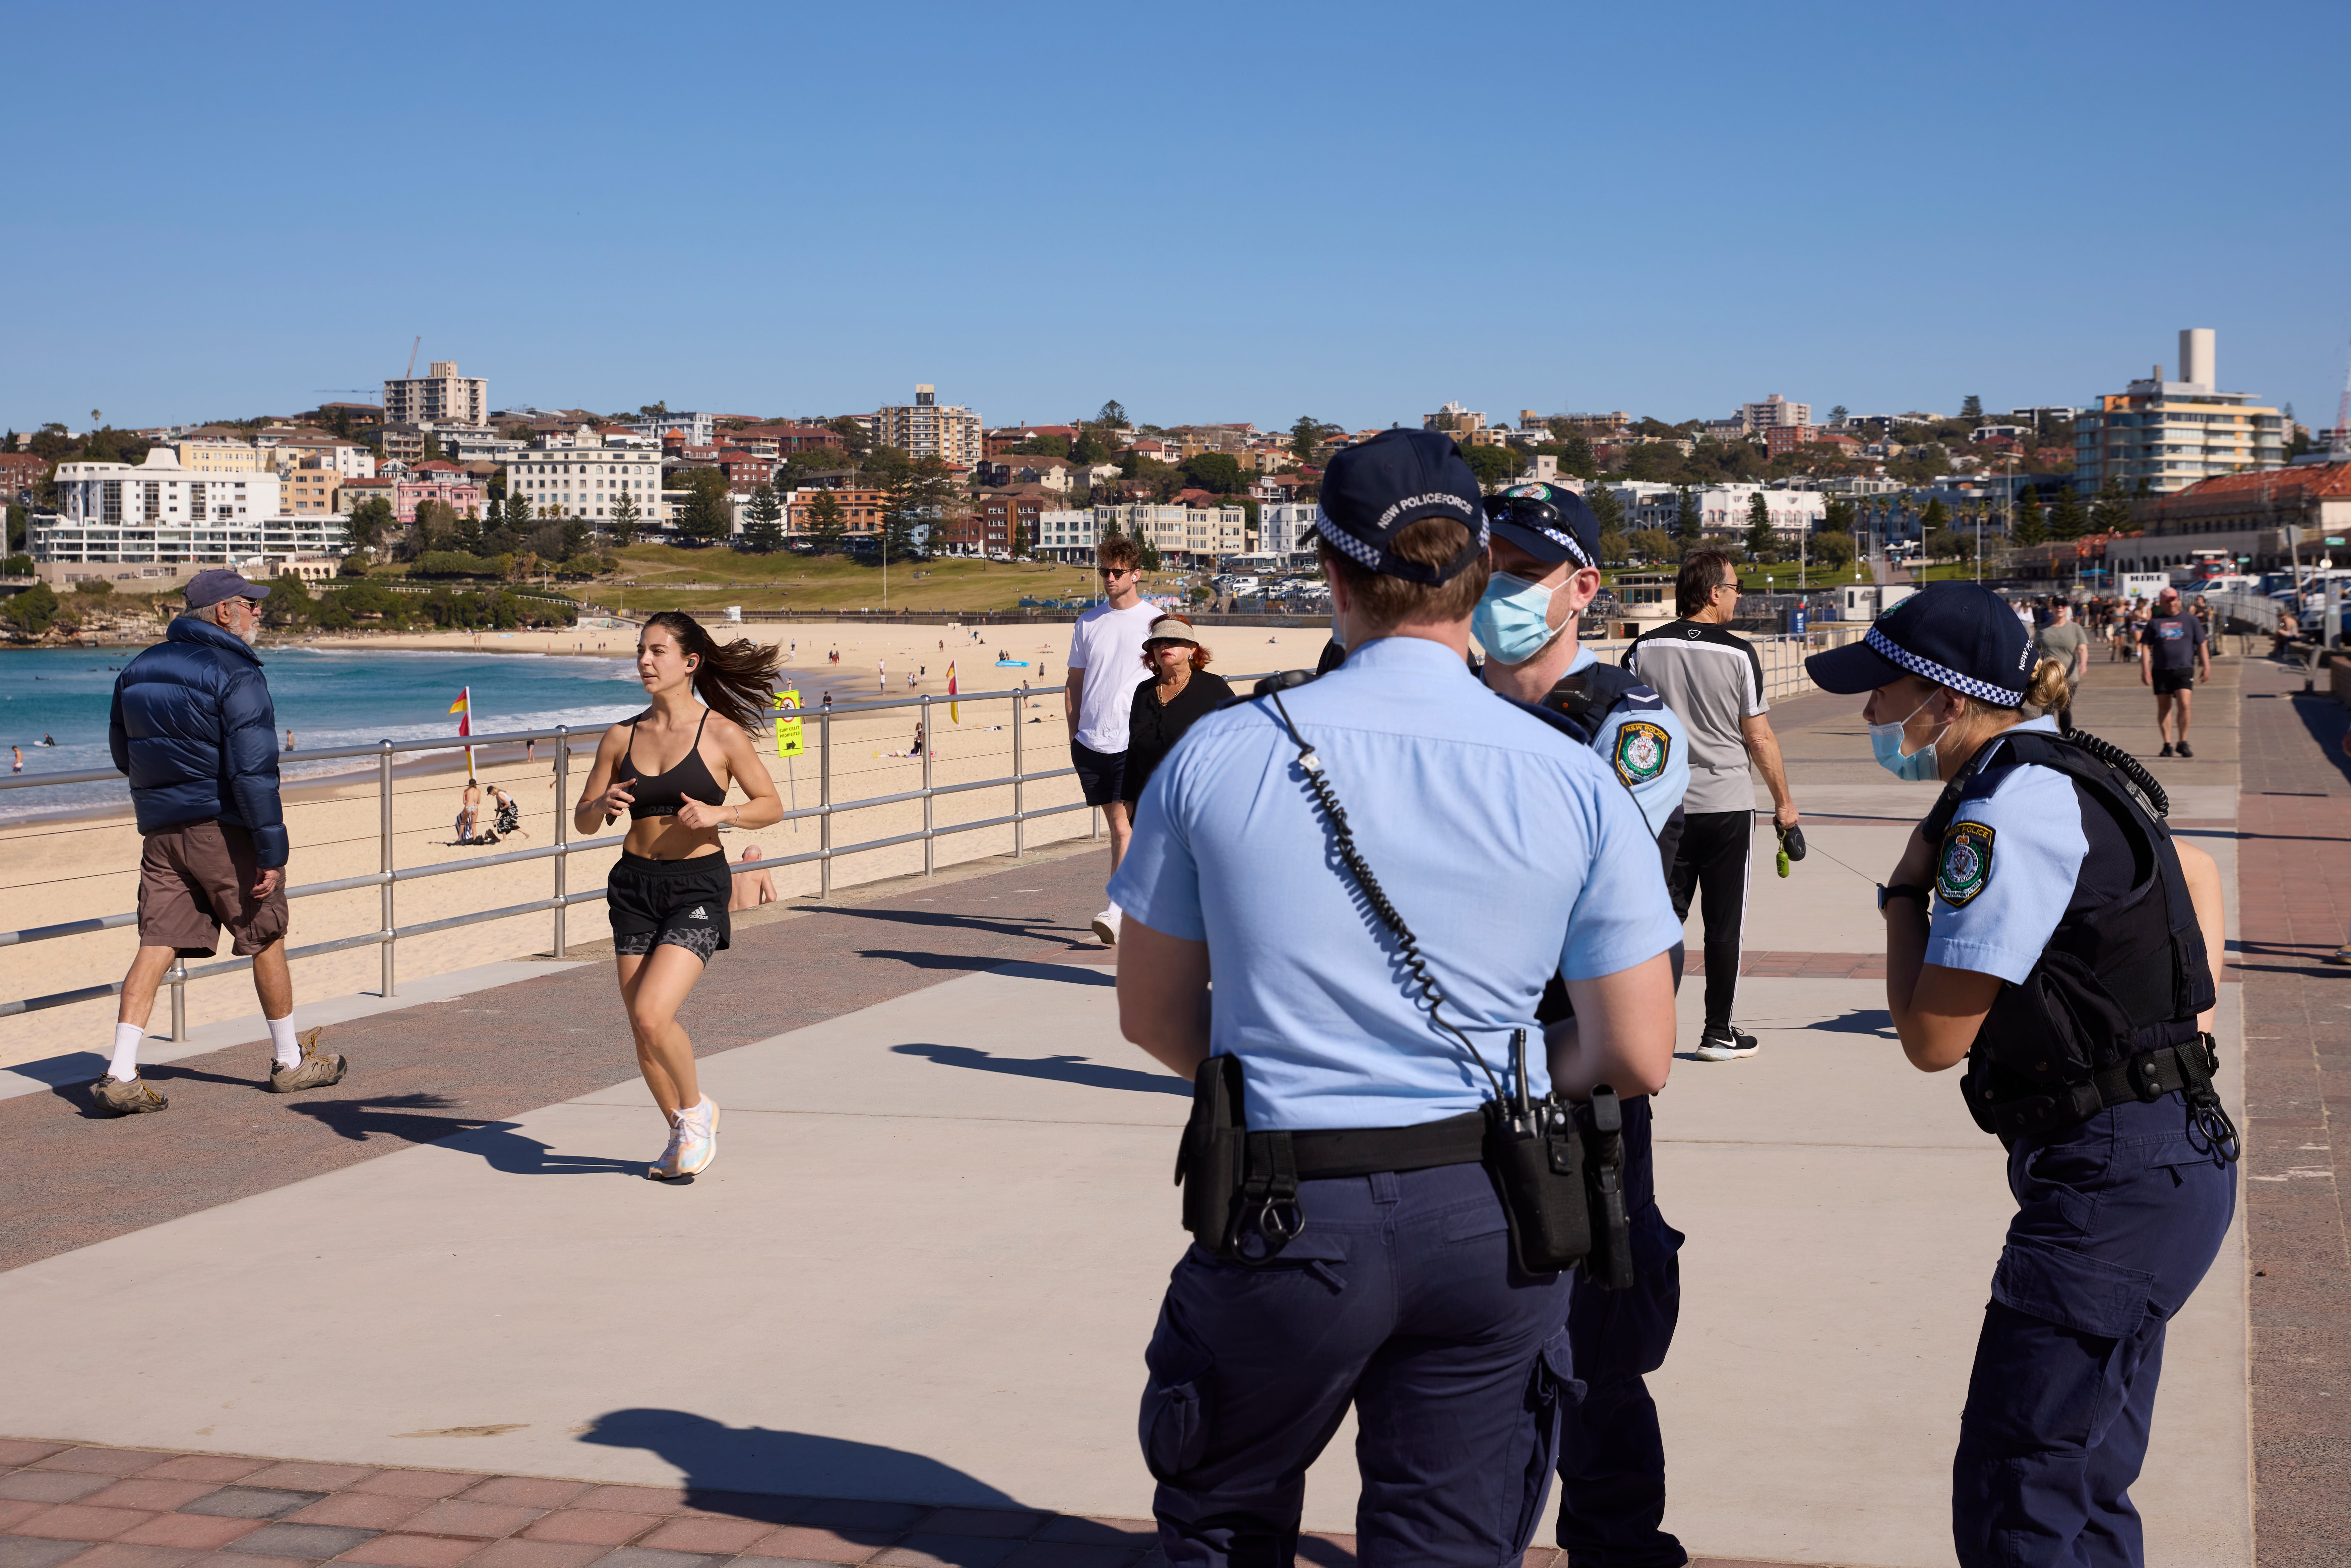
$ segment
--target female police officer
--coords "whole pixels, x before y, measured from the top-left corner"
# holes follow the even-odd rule
[[[1979,585],[1945,582],[1907,600],[1855,643],[1807,659],[1813,680],[1828,692],[1870,695],[1864,710],[1877,760],[1900,779],[1944,781],[1945,795],[1912,838],[1879,900],[1886,924],[1889,1007],[1907,1057],[1923,1071],[1968,1063],[1962,1090],[1977,1124],[2004,1140],[2017,1211],[1995,1270],[1954,1460],[1953,1535],[1964,1566],[2141,1563],[2140,1521],[2127,1495],[2147,1448],[2165,1330],[2211,1264],[2233,1213],[2235,1136],[2210,1088],[2212,979],[2207,955],[2222,951],[2222,888],[2210,856],[2169,839],[2160,788],[2122,753],[2044,718],[2020,724],[2019,706],[2062,701],[2064,670],[2053,659],[2033,665],[2027,632],[2006,604]]]

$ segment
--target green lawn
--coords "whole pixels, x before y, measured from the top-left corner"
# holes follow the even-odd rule
[[[761,555],[724,549],[696,549],[650,544],[631,546],[620,552],[622,563],[615,580],[563,585],[562,591],[599,606],[643,611],[735,605],[760,610],[851,611],[884,608],[883,567],[841,556],[803,556],[787,551]],[[943,559],[924,562],[892,561],[887,571],[887,608],[928,611],[1013,610],[1021,598],[1062,599],[1089,595],[1096,591],[1096,578],[1085,568],[1027,561],[1008,564],[965,559]],[[1173,585],[1173,579],[1146,583],[1145,591],[1156,592]]]

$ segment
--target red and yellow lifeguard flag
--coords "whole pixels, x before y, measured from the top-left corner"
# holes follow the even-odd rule
[[[461,716],[457,733],[460,737],[470,737],[470,686],[461,688],[460,695],[448,711]],[[472,747],[466,747],[465,753],[469,779],[473,775],[474,770]]]
[[[957,687],[955,664],[951,661],[947,679],[947,694],[950,699],[950,717],[952,723],[959,724],[959,706],[956,701]]]

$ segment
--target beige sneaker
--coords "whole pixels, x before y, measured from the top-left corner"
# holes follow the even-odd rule
[[[340,1054],[323,1055],[317,1050],[323,1034],[323,1027],[305,1030],[298,1037],[301,1053],[298,1062],[290,1067],[278,1064],[272,1059],[269,1085],[274,1092],[287,1093],[338,1083],[347,1072],[347,1060]]]
[[[647,1179],[661,1181],[674,1179],[684,1174],[678,1168],[684,1132],[682,1123],[672,1124],[664,1154],[645,1170]]]
[[[127,1083],[114,1078],[110,1073],[92,1084],[92,1095],[99,1105],[122,1116],[160,1112],[168,1108],[168,1098],[158,1093],[141,1078],[136,1076]]]
[[[705,1170],[715,1157],[719,1109],[705,1094],[695,1108],[682,1113],[678,1128],[680,1139],[676,1166],[679,1176],[692,1176]]]

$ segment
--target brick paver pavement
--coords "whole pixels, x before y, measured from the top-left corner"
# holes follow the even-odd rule
[[[796,1564],[953,1565],[956,1568],[1144,1568],[1163,1563],[1151,1521],[1088,1518],[1036,1511],[720,1492],[700,1488],[606,1485],[574,1479],[359,1467],[0,1438],[0,1568],[313,1568],[325,1562],[405,1568],[787,1568]],[[1299,1561],[1326,1568],[1356,1562],[1353,1537],[1322,1533],[1301,1540]],[[1565,1553],[1543,1547],[1526,1554],[1528,1568],[1564,1568]],[[1692,1568],[1769,1568],[1766,1564],[1698,1558]]]
[[[2251,1403],[2259,1568],[2336,1568],[2351,1560],[2351,1256],[2342,1197],[2351,1150],[2334,1145],[2331,1122],[2337,1105],[2351,1111],[2351,969],[2324,963],[2351,925],[2351,777],[2337,745],[2346,728],[2345,710],[2324,693],[2304,695],[2299,669],[2248,660],[2243,668],[2239,882],[2240,918],[2233,964],[2243,983],[2248,1116],[2241,1166],[2251,1267]]]

